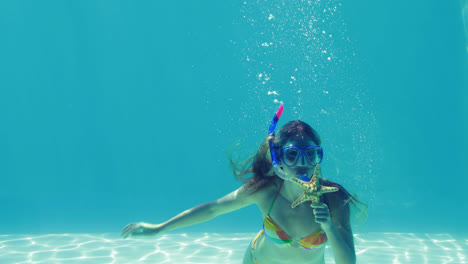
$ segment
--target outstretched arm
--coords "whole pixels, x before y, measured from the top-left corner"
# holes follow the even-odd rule
[[[179,214],[167,221],[161,224],[137,223],[133,223],[128,225],[122,230],[121,235],[123,238],[127,238],[128,236],[141,237],[155,236],[167,231],[181,228],[197,224],[208,221],[219,215],[228,213],[237,210],[254,203],[255,201],[254,196],[251,191],[242,186],[242,187],[227,195],[215,201],[208,202],[189,209]]]

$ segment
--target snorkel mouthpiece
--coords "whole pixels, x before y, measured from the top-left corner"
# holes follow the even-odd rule
[[[310,180],[310,178],[306,175],[304,175],[299,178],[303,181],[309,182]]]
[[[272,162],[272,165],[275,172],[279,177],[285,180],[289,180],[290,176],[289,178],[286,173],[282,170],[276,157],[276,153],[275,144],[273,138],[270,138],[269,141],[270,150]],[[269,128],[269,136],[275,136],[275,129],[278,121],[282,114],[284,110],[284,108],[282,104],[281,104],[278,109],[274,116],[271,124]]]

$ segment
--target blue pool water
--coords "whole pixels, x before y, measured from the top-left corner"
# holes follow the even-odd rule
[[[466,263],[468,239],[466,187],[468,183],[467,159],[468,29],[468,3],[464,1],[366,1],[316,0],[287,2],[276,0],[179,2],[137,1],[0,1],[0,173],[2,181],[0,188],[0,263],[208,263],[240,263],[244,251],[253,236],[261,227],[261,213],[252,206],[199,225],[173,231],[155,240],[120,240],[117,235],[127,223],[139,221],[159,223],[190,207],[219,198],[240,186],[229,169],[225,153],[239,142],[233,157],[244,158],[253,153],[267,133],[269,122],[281,102],[286,110],[279,125],[294,119],[304,120],[319,131],[326,155],[322,167],[324,177],[341,183],[370,207],[367,223],[354,225],[358,263]],[[327,249],[326,263],[334,263]]]

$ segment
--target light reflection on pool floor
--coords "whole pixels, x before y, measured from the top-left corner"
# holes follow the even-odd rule
[[[17,263],[45,263],[49,264],[60,263],[72,264],[79,263],[86,264],[119,263],[157,263],[186,264],[241,264],[244,252],[255,233],[232,233],[228,234],[206,233],[192,233],[190,234],[171,234],[151,239],[131,239],[123,240],[116,234],[59,234],[37,235],[0,235],[0,263],[4,264]],[[379,233],[378,233],[355,234],[356,251],[359,263],[419,263],[468,263],[468,236],[457,236],[450,234]],[[326,263],[334,263],[330,247],[326,249]]]

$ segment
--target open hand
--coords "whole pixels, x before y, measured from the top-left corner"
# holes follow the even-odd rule
[[[138,222],[140,223],[133,223],[129,224],[123,228],[121,232],[121,236],[125,239],[130,236],[133,237],[145,237],[155,235],[159,233],[160,229],[158,225],[154,225],[142,222]]]

